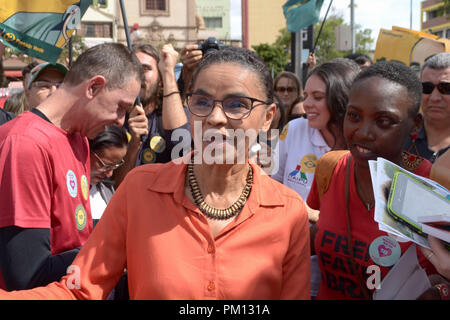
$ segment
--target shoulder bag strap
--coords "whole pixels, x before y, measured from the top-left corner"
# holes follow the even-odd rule
[[[348,248],[350,256],[351,263],[359,284],[361,291],[363,294],[365,299],[369,301],[370,297],[367,287],[365,286],[361,276],[359,272],[357,271],[354,257],[354,253],[352,241],[351,229],[349,209],[349,186],[351,162],[352,158],[351,155],[348,159],[346,170],[345,191],[345,202],[346,214],[347,232]]]

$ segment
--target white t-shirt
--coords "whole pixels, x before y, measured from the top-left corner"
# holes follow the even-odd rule
[[[107,206],[106,202],[101,195],[101,194],[96,186],[92,186],[90,189],[89,194],[91,209],[92,215],[92,219],[100,219],[103,213]]]
[[[315,169],[317,162],[320,157],[331,149],[326,143],[322,135],[318,129],[309,127],[307,119],[299,118],[291,121],[286,125],[280,135],[278,155],[279,167],[278,172],[271,177],[294,190],[306,201],[310,189],[313,181]]]
[[[305,202],[309,193],[314,177],[315,168],[320,157],[331,149],[327,144],[319,130],[314,128],[309,127],[307,119],[299,118],[291,121],[285,126],[280,136],[278,153],[275,158],[278,162],[279,168],[278,172],[271,177],[296,191],[302,197]],[[311,296],[317,295],[321,279],[320,268],[318,264],[317,254],[311,257]]]

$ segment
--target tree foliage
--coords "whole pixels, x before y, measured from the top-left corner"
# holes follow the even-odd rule
[[[334,58],[343,57],[351,53],[351,50],[347,51],[337,51],[335,48],[335,28],[342,25],[346,25],[343,18],[337,15],[332,15],[326,20],[319,38],[317,41],[315,52],[317,63],[320,63],[331,60]],[[370,55],[371,50],[371,46],[374,40],[371,36],[371,29],[362,29],[360,25],[355,25],[355,49],[356,53],[360,53]],[[322,23],[321,21],[314,26],[314,40],[315,42]]]
[[[76,60],[81,53],[83,53],[88,48],[83,41],[83,37],[80,36],[76,34],[71,37],[72,41],[72,62]],[[67,42],[65,46],[64,46],[61,54],[58,60],[61,63],[69,65],[68,61],[69,59],[69,42]]]
[[[257,53],[273,71],[273,74],[283,71],[286,65],[291,62],[291,34],[285,27],[278,32],[280,33],[273,44],[264,43],[252,47]],[[334,14],[328,17],[324,25],[319,39],[315,49],[317,63],[321,63],[339,57],[344,57],[351,52],[347,51],[342,52],[335,49],[335,29],[337,26],[344,25],[344,19],[338,15]],[[362,29],[360,25],[355,25],[356,30],[355,39],[356,43],[355,48],[357,53],[361,53],[370,55],[372,45],[374,41],[371,36],[371,29]],[[316,41],[318,33],[320,29],[322,21],[319,21],[314,27],[314,41]]]
[[[286,52],[283,46],[277,45],[270,45],[266,43],[261,43],[263,44],[251,46],[256,52],[264,61],[268,67],[272,70],[272,75],[275,75],[284,70],[284,68],[288,63],[290,59],[290,56],[288,52]]]

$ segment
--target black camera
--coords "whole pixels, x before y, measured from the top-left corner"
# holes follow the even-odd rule
[[[215,51],[223,49],[225,46],[225,45],[221,43],[214,37],[209,37],[208,39],[203,42],[201,42],[198,44],[198,48],[202,51],[203,55],[205,56]]]

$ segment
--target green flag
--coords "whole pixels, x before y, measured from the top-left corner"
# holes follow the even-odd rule
[[[324,0],[288,0],[283,6],[283,12],[286,19],[287,28],[290,32],[295,33],[315,23],[319,20],[320,11]]]
[[[59,56],[63,47],[68,41],[75,31],[83,15],[91,3],[91,0],[0,0],[0,40],[3,44],[21,52],[50,62],[55,63]]]

